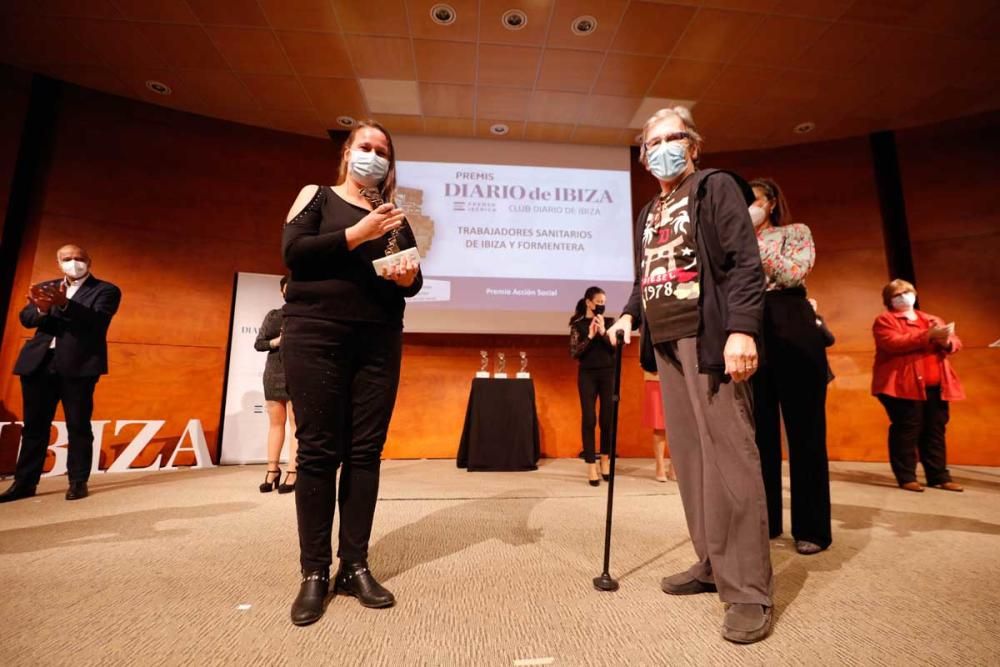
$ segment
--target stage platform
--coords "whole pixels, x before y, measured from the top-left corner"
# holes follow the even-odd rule
[[[951,467],[966,493],[902,491],[895,487],[887,464],[831,463],[834,539],[831,550],[812,557],[797,556],[789,536],[772,541],[777,616],[771,638],[752,646],[729,645],[718,633],[724,609],[716,596],[667,597],[658,586],[663,576],[686,568],[693,560],[676,483],[656,483],[651,459],[620,461],[611,570],[622,582],[618,593],[597,593],[590,581],[600,570],[607,485],[588,487],[581,460],[543,460],[537,472],[468,474],[450,461],[385,461],[370,558],[372,569],[399,598],[395,609],[365,610],[353,598],[335,597],[322,620],[307,628],[292,627],[287,616],[299,582],[293,496],[258,493],[265,466],[225,467],[208,470],[100,475],[92,479],[89,499],[65,502],[65,478],[43,480],[38,497],[0,506],[0,660],[5,665],[548,665],[995,665],[1000,651],[997,622],[1000,593],[1000,468]]]

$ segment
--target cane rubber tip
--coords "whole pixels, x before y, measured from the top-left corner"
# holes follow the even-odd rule
[[[593,584],[596,589],[602,591],[608,591],[610,592],[619,590],[619,583],[608,574],[601,574],[603,575],[593,578]]]

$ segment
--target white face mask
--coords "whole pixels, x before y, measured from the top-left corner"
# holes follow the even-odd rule
[[[389,161],[372,151],[366,151],[351,149],[349,161],[349,172],[358,182],[365,186],[373,186],[381,182],[385,177],[389,168]]]
[[[763,208],[755,204],[754,204],[749,207],[749,212],[753,226],[755,229],[760,227],[767,219],[767,213]]]
[[[916,295],[911,292],[906,292],[896,296],[891,299],[891,303],[894,309],[900,311],[906,311],[912,308],[915,303]]]
[[[73,280],[76,280],[85,276],[89,271],[89,267],[87,263],[79,260],[68,260],[60,262],[61,269],[66,276]]]

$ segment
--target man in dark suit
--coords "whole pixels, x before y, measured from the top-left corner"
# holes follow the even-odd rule
[[[62,401],[68,432],[67,464],[69,483],[66,500],[75,500],[88,496],[87,482],[93,462],[93,434],[91,423],[94,390],[99,377],[107,373],[107,329],[120,304],[121,292],[115,285],[98,279],[90,273],[91,259],[85,250],[75,245],[65,245],[57,251],[57,259],[65,277],[31,286],[28,296],[28,303],[19,314],[23,326],[36,329],[34,336],[26,342],[15,364],[14,373],[21,377],[24,424],[21,448],[16,466],[14,483],[0,498],[1,503],[34,496],[48,449],[52,422],[58,402]]]

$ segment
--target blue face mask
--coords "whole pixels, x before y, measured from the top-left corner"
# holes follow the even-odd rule
[[[378,184],[385,178],[389,167],[389,161],[379,156],[373,151],[364,151],[352,148],[349,161],[349,170],[352,176],[362,185],[371,186]]]
[[[687,151],[686,144],[681,141],[663,142],[647,153],[646,159],[650,171],[658,180],[670,180],[682,173],[687,166]]]

